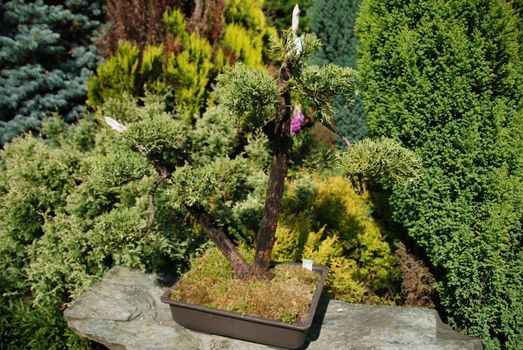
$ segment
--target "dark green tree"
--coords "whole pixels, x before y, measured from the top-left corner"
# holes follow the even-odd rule
[[[4,144],[22,131],[38,128],[43,119],[55,113],[59,113],[68,121],[76,120],[83,108],[87,90],[85,83],[87,78],[95,69],[99,59],[97,52],[94,47],[93,42],[102,14],[102,1],[70,0],[61,2],[12,0],[0,2],[0,65],[2,69],[0,73],[0,145]]]
[[[320,52],[314,59],[317,63],[323,65],[329,63],[333,63],[340,66],[346,66],[357,69],[357,59],[356,50],[358,43],[357,37],[354,32],[354,27],[359,7],[361,0],[319,0],[314,2],[308,12],[312,29],[322,42],[323,46]],[[359,93],[356,93],[354,97],[354,104],[349,106],[340,99],[335,99],[333,104],[336,112],[336,126],[339,132],[347,138],[352,141],[361,139],[367,135],[367,117]],[[337,144],[343,146],[342,142]]]
[[[521,58],[521,20],[509,2],[500,0],[404,1],[363,0],[356,27],[359,38],[359,63],[364,101],[368,109],[370,130],[373,135],[385,135],[399,140],[422,157],[424,167],[421,185],[407,189],[393,188],[391,198],[394,218],[406,228],[410,236],[424,249],[438,276],[438,293],[450,324],[468,334],[482,338],[487,349],[523,349],[523,204],[523,121],[522,104],[523,80]]]

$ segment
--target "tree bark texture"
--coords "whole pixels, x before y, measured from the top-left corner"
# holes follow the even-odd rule
[[[200,225],[209,238],[215,243],[218,248],[231,264],[235,275],[239,278],[245,279],[250,277],[255,274],[251,265],[249,265],[238,251],[235,245],[217,225],[214,220],[206,210],[199,205],[195,204],[188,208],[193,217]]]
[[[284,186],[287,173],[290,151],[292,143],[290,135],[291,103],[291,98],[287,83],[290,75],[285,63],[281,69],[279,82],[282,93],[277,111],[273,130],[270,136],[273,153],[272,165],[269,176],[265,206],[256,241],[256,250],[253,265],[248,264],[239,252],[236,247],[223,230],[219,228],[213,219],[204,208],[196,204],[188,208],[190,213],[198,222],[204,231],[220,250],[231,264],[236,277],[244,279],[251,278],[262,278],[266,276],[270,268],[272,250],[275,242],[276,230],[280,212]]]
[[[282,94],[278,108],[272,140],[273,158],[272,166],[270,171],[264,211],[256,241],[256,250],[254,264],[254,271],[257,276],[265,275],[269,269],[272,251],[275,241],[276,230],[280,212],[284,185],[288,167],[289,155],[292,142],[290,136],[291,99],[287,84],[289,73],[286,66],[284,64],[280,73],[280,90]]]

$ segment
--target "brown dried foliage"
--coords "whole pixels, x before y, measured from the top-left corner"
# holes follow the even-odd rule
[[[405,298],[405,305],[408,306],[424,307],[435,308],[435,303],[436,295],[435,286],[436,280],[424,262],[413,254],[414,253],[401,242],[396,252],[396,256],[398,260],[402,274],[402,293]]]
[[[197,34],[202,37],[206,37],[213,46],[221,36],[224,26],[223,17],[225,9],[225,0],[194,0],[194,6],[191,12],[191,16],[188,22],[188,30]]]
[[[120,43],[127,41],[133,43],[143,50],[144,46],[163,43],[169,48],[172,44],[172,39],[165,30],[162,18],[166,8],[179,8],[188,20],[187,26],[189,31],[194,32],[201,36],[207,37],[212,45],[219,39],[223,30],[223,16],[225,9],[225,0],[196,0],[192,1],[178,0],[107,0],[105,8],[107,20],[109,27],[99,41],[98,46],[104,57],[108,57],[115,53]]]
[[[108,23],[110,26],[107,31],[98,42],[98,46],[105,58],[109,57],[115,52],[121,42],[125,41],[132,42],[142,49],[148,44],[156,44],[165,42],[165,31],[162,19],[163,13],[168,6],[175,6],[177,1],[171,0],[107,0],[105,8]]]

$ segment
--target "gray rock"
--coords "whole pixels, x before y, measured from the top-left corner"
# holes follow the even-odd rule
[[[160,296],[166,288],[158,286],[155,275],[146,275],[138,271],[115,267],[107,273],[103,280],[93,285],[72,305],[65,312],[65,317],[70,328],[80,335],[102,344],[110,349],[149,350],[250,350],[267,349],[267,346],[248,342],[190,331],[176,324],[172,319],[168,305],[160,303]],[[323,300],[319,307],[316,318],[304,348],[312,350],[418,350],[482,350],[481,340],[468,337],[455,332],[448,326],[442,323],[436,311],[431,309],[351,304],[334,300]]]

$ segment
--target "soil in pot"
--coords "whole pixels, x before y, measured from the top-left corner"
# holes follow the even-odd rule
[[[175,301],[217,309],[284,322],[289,324],[302,322],[307,319],[310,304],[321,274],[303,268],[299,265],[281,264],[274,268],[269,279],[247,280],[240,280],[234,276],[231,266],[217,249],[209,249],[205,254],[193,260],[190,270],[185,274],[172,290],[171,299]]]

